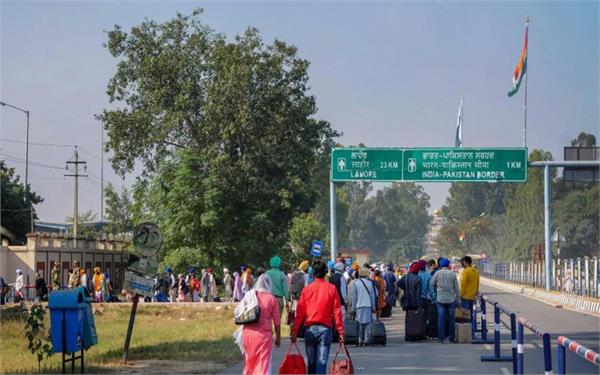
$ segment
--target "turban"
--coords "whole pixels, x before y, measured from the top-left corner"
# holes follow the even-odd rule
[[[355,271],[359,271],[360,266],[356,263],[353,263],[352,265],[352,269]]]
[[[344,264],[341,262],[337,262],[339,263],[336,263],[334,267],[336,271],[341,272],[345,271],[344,270]]]
[[[411,263],[409,270],[412,273],[418,273],[419,269],[419,264],[418,262],[415,262]]]
[[[270,266],[273,268],[279,268],[281,265],[282,260],[281,259],[279,256],[273,256],[270,260]]]
[[[441,258],[438,260],[440,268],[441,267],[448,267],[450,264],[449,260],[445,258]]]
[[[419,269],[420,270],[425,270],[426,268],[426,264],[428,263],[424,260],[422,259],[418,261]]]

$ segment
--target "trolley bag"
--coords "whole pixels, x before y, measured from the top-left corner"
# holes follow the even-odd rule
[[[296,343],[292,343],[286,353],[279,367],[279,374],[289,374],[287,375],[296,374],[306,374],[307,370],[305,362],[303,357]],[[291,348],[295,347],[297,352],[296,354],[291,353]]]
[[[438,318],[437,305],[432,302],[427,302],[427,312],[426,335],[431,338],[438,338]]]
[[[459,343],[471,343],[472,339],[472,328],[471,323],[464,323],[460,322],[462,323],[456,323],[456,342]]]
[[[385,346],[387,342],[386,328],[385,327],[384,323],[379,320],[374,320],[371,325],[371,329],[372,345],[381,345]]]
[[[349,375],[354,374],[354,370],[352,361],[346,346],[344,343],[340,343],[329,370],[329,375]],[[337,359],[340,351],[343,347],[347,359]]]
[[[391,317],[392,309],[392,307],[388,302],[382,310],[381,314],[381,318],[386,318]]]
[[[405,341],[417,341],[422,339],[425,335],[425,310],[420,307],[414,310],[406,310],[405,329]]]
[[[357,321],[346,318],[344,322],[345,343],[349,345],[358,345],[359,327],[358,323]]]

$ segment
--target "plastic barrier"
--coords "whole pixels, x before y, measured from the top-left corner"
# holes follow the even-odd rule
[[[481,333],[481,338],[478,340],[472,340],[472,344],[491,344],[495,342],[492,340],[488,340],[487,335],[488,330],[487,328],[486,305],[486,300],[484,295],[479,295],[480,306],[481,328],[475,331]]]
[[[523,374],[524,368],[524,350],[523,346],[524,342],[524,327],[526,327],[538,336],[542,338],[543,343],[544,361],[544,371],[545,375],[552,374],[551,342],[550,335],[537,327],[524,317],[519,317],[518,321],[517,342],[517,370],[516,374]]]
[[[516,313],[513,311],[496,302],[489,299],[484,295],[483,297],[486,302],[494,305],[494,356],[481,356],[481,361],[488,362],[513,362],[513,373],[517,374],[517,350]],[[511,356],[501,356],[501,322],[500,317],[501,313],[504,313],[510,317],[511,342],[512,354]]]
[[[557,339],[557,374],[566,374],[566,349],[567,349],[594,364],[600,367],[600,356],[599,354],[572,340],[568,338],[560,335]]]

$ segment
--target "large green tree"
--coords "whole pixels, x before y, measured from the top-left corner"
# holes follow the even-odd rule
[[[106,217],[109,222],[107,230],[112,234],[121,233],[126,233],[133,232],[133,218],[132,205],[133,205],[130,191],[124,186],[122,187],[120,193],[110,182],[105,189],[105,202],[106,206],[105,211]]]
[[[132,171],[136,161],[143,162],[145,175],[136,188],[135,197],[144,203],[137,204],[135,217],[154,219],[164,232],[167,250],[185,246],[203,251],[210,262],[230,264],[261,262],[287,246],[288,228],[293,217],[311,210],[318,197],[313,187],[318,164],[337,135],[327,122],[314,119],[317,107],[308,85],[308,61],[299,57],[296,48],[278,40],[266,45],[255,28],[230,40],[201,23],[201,11],[196,11],[190,16],[179,15],[161,24],[148,20],[126,32],[117,26],[108,32],[107,49],[118,61],[117,72],[108,85],[108,96],[113,106],[98,115],[109,135],[107,146],[114,154],[112,161],[114,169],[123,174]]]
[[[40,203],[44,200],[30,189],[27,195],[25,185],[20,181],[20,177],[16,174],[14,168],[7,167],[4,161],[0,161],[0,174],[1,206],[1,225],[13,235],[16,243],[21,244],[26,242],[26,234],[30,232],[31,226],[31,216],[30,207],[33,206],[33,216],[34,220],[38,218],[35,209],[35,205]]]

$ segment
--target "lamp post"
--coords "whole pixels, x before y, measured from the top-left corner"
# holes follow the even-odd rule
[[[28,197],[29,197],[28,172],[28,166],[29,144],[29,125],[30,111],[10,104],[2,101],[0,101],[0,105],[14,109],[24,113],[26,116],[26,139],[25,176],[25,197],[26,201],[29,201]],[[33,214],[31,204],[30,205],[30,219],[31,233],[33,233],[34,228],[33,218]]]

